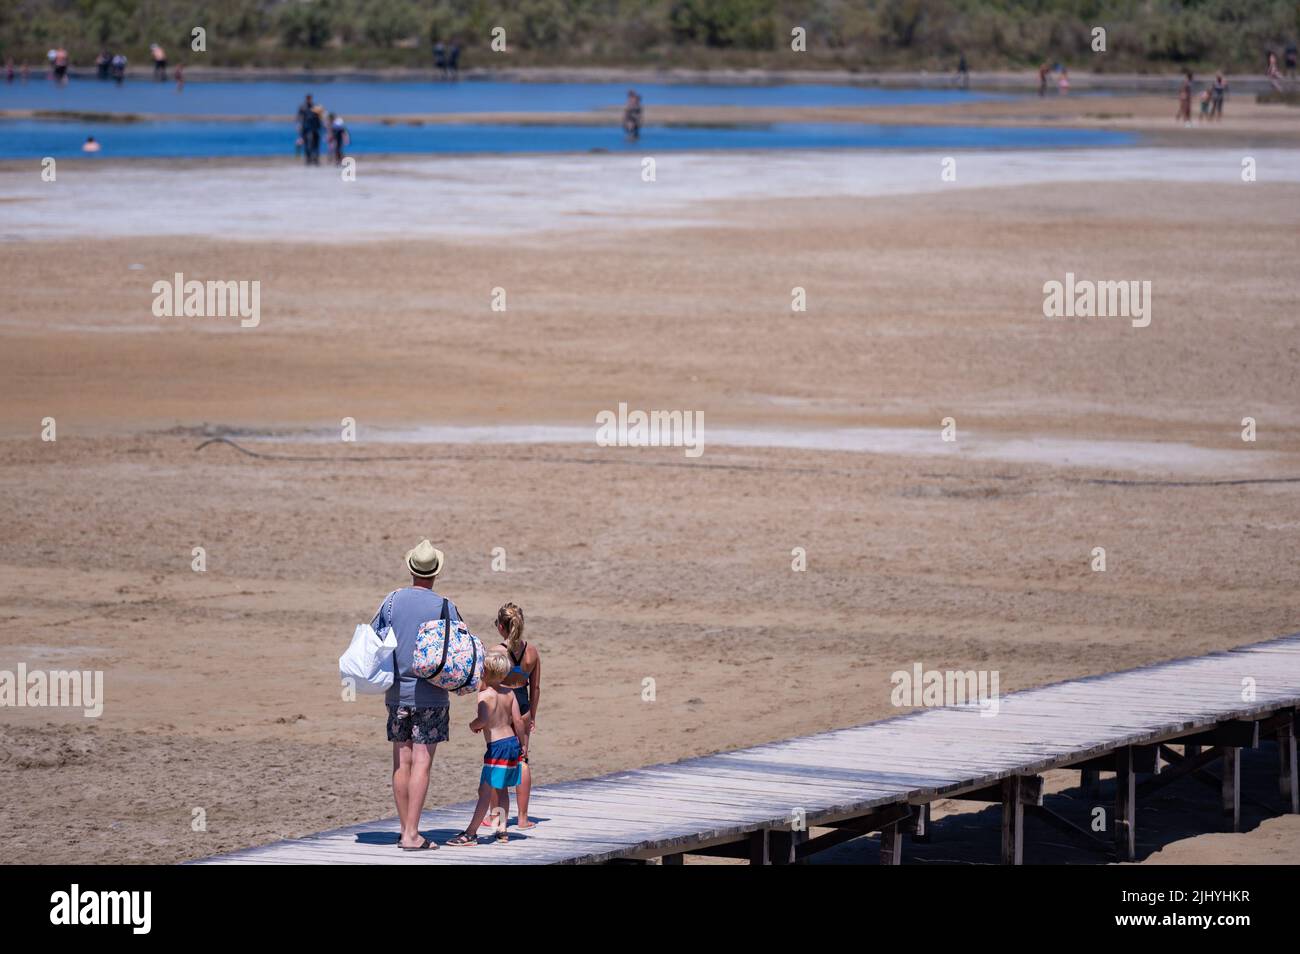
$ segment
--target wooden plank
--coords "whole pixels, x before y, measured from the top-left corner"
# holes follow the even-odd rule
[[[992,803],[1002,803],[1005,797],[1007,778],[997,784],[950,796],[954,800],[961,800]],[[1019,784],[1017,789],[1023,804],[1041,805],[1043,800],[1043,780],[1041,776],[1015,776]]]

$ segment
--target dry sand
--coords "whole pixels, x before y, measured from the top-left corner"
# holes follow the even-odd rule
[[[890,716],[889,673],[905,667],[999,669],[1004,691],[1293,633],[1300,483],[1169,486],[1088,481],[1300,477],[1300,340],[1294,308],[1300,183],[1072,181],[910,194],[701,198],[697,224],[514,227],[493,235],[319,244],[228,235],[198,239],[107,234],[5,244],[6,299],[0,327],[0,613],[0,668],[103,668],[108,702],[98,721],[55,710],[6,710],[0,725],[0,861],[174,861],[391,814],[381,703],[340,701],[334,663],[352,629],[400,579],[400,555],[421,536],[433,536],[450,556],[442,586],[481,632],[501,601],[520,602],[548,665],[534,763],[543,783]],[[538,443],[434,445],[375,440],[384,428],[521,425],[584,427],[622,400],[634,407],[700,409],[717,430],[930,429],[950,415],[973,441],[1078,441],[1073,460],[715,445],[694,462],[677,450]],[[1154,281],[1153,323],[1044,320],[1041,284],[1065,274]],[[151,283],[178,270],[190,277],[262,280],[262,325],[151,317]],[[464,798],[475,788],[480,751],[462,700],[436,760],[430,804]],[[1300,860],[1270,826],[1208,846],[1199,858]],[[320,460],[250,459],[223,445],[195,451],[204,435],[227,427],[275,434],[257,450]],[[174,232],[168,197],[184,191],[159,168],[156,197],[130,192],[130,202]],[[1118,451],[1134,443],[1224,454],[1189,469],[1186,450],[1135,462]],[[360,443],[303,441],[297,430],[334,428],[344,416],[359,421]],[[500,190],[500,159],[457,166],[482,191]],[[85,173],[98,195],[112,193],[116,166]],[[809,311],[790,313],[792,286],[808,289]],[[58,419],[57,443],[37,439],[42,417]],[[1089,571],[1092,547],[1107,547],[1108,571]],[[1240,420],[1257,418],[1259,442],[1242,443]],[[191,572],[191,547],[207,548],[207,573]],[[791,572],[791,548],[807,548],[808,572]],[[488,308],[494,286],[509,290],[505,314]],[[492,548],[505,547],[508,572],[491,571]],[[641,702],[643,678],[656,679],[657,701]],[[193,809],[206,809],[207,831],[191,830]],[[329,222],[327,199],[309,217]]]

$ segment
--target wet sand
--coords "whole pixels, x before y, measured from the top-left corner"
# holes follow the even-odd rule
[[[430,164],[394,164],[386,174],[424,198],[388,227],[411,227],[404,241],[357,217],[365,241],[286,241],[282,215],[260,220],[226,175],[186,174],[201,202],[161,171],[153,196],[111,167],[84,172],[96,235],[24,239],[3,246],[9,288],[0,333],[1,668],[102,668],[108,700],[98,721],[60,710],[7,710],[0,725],[2,861],[174,861],[391,814],[381,704],[340,700],[334,663],[352,630],[400,579],[401,554],[428,534],[450,557],[442,586],[481,633],[500,602],[520,602],[548,665],[535,764],[542,783],[699,754],[892,715],[889,673],[907,667],[999,669],[1003,691],[1251,642],[1298,629],[1294,577],[1300,482],[1262,482],[1300,477],[1300,356],[1294,305],[1300,182],[1208,180],[1201,152],[1182,156],[1203,173],[1178,182],[1074,178],[943,191],[818,184],[834,193],[756,195],[770,180],[638,206],[639,180],[607,198],[639,207],[638,216],[587,214],[568,159],[517,161],[534,179],[503,177],[508,160],[457,162],[465,211],[476,189],[517,214],[477,235],[424,184],[451,178]],[[891,452],[718,444],[691,461],[678,448],[620,449],[585,443],[435,443],[377,438],[428,427],[586,426],[622,400],[634,407],[702,409],[708,430],[938,434],[948,415],[972,449],[941,458],[907,443]],[[1065,274],[1153,281],[1153,322],[1043,319],[1042,284]],[[172,274],[263,282],[261,325],[151,316],[151,283]],[[481,753],[462,699],[436,760],[431,805],[469,796]],[[1268,825],[1197,858],[1297,861]],[[1073,448],[1064,459],[973,453],[980,445]],[[578,199],[555,228],[538,209],[548,185]],[[359,442],[304,440],[355,417]],[[201,441],[233,429],[262,459]],[[323,234],[333,224],[322,179],[320,205],[300,210]],[[794,285],[808,289],[808,312],[790,312]],[[1256,417],[1259,441],[1242,443],[1240,420]],[[38,439],[44,416],[57,418],[58,441]],[[191,571],[192,546],[206,547],[207,572]],[[1088,568],[1094,546],[1107,547],[1107,571]],[[807,550],[807,572],[791,571],[792,548]],[[508,291],[506,312],[489,307],[494,286]],[[245,219],[256,238],[213,226]],[[644,678],[656,679],[656,702],[641,701]],[[207,831],[191,830],[194,808],[206,810]],[[506,550],[506,572],[491,569],[495,547]],[[1117,449],[1159,448],[1136,462]]]

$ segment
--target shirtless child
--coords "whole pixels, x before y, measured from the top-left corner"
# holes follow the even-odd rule
[[[521,738],[527,733],[514,691],[500,686],[510,672],[510,661],[504,654],[494,653],[485,658],[483,670],[483,688],[479,691],[477,717],[469,724],[473,732],[484,731],[487,745],[480,781],[479,795],[473,817],[467,829],[445,843],[452,847],[465,847],[478,845],[476,833],[496,793],[496,804],[502,813],[502,822],[496,836],[497,843],[506,843],[508,839],[504,822],[509,816],[509,788],[518,786],[520,779]]]

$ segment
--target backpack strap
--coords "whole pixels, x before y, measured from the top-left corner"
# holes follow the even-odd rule
[[[396,646],[391,656],[394,675],[394,685],[400,693],[400,683],[401,675],[398,667]],[[393,603],[397,590],[391,592],[386,603],[386,620],[388,624],[388,629],[392,632],[392,613]]]
[[[472,648],[472,658],[468,673],[465,679],[456,689],[457,692],[467,687],[474,678],[474,672],[478,662],[478,642],[475,640],[471,642]]]

